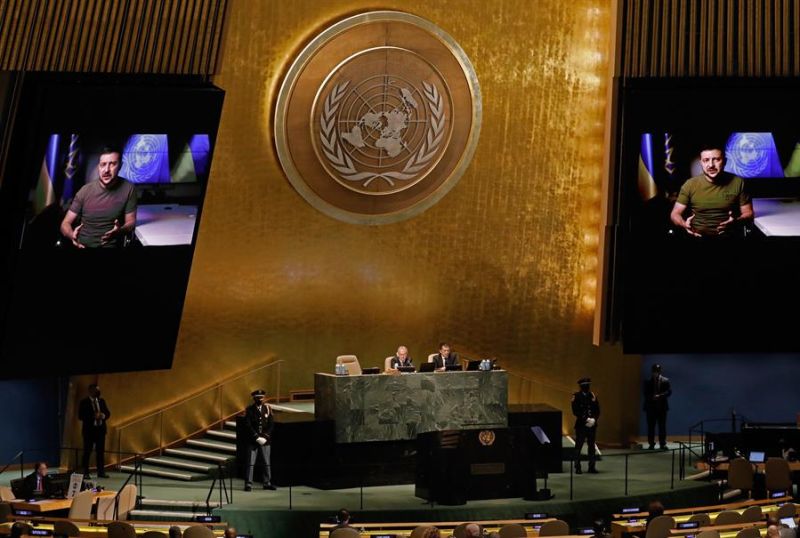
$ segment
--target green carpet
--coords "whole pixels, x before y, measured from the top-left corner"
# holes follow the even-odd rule
[[[650,500],[659,499],[668,507],[709,504],[716,500],[717,486],[706,482],[677,481],[677,472],[673,490],[670,479],[673,461],[670,453],[654,452],[636,452],[637,456],[628,458],[628,492],[625,491],[625,460],[623,452],[606,450],[598,466],[600,474],[573,476],[573,501],[570,500],[570,472],[550,476],[548,486],[556,496],[550,501],[525,501],[521,499],[507,499],[471,501],[461,507],[433,506],[414,496],[414,485],[387,486],[324,491],[306,487],[281,488],[277,491],[255,490],[246,494],[241,480],[234,480],[233,503],[214,511],[240,532],[251,534],[258,538],[311,538],[318,535],[318,526],[343,506],[352,512],[354,523],[376,521],[463,521],[481,519],[511,519],[523,517],[526,512],[542,512],[565,519],[573,527],[589,525],[595,517],[607,517],[624,506],[645,506]],[[209,491],[210,481],[184,483],[144,476],[142,494],[149,499],[174,499],[204,502]],[[128,475],[111,472],[111,478],[97,481],[108,489],[118,489]],[[10,479],[19,477],[19,471],[0,475],[0,483],[7,484]],[[219,500],[219,494],[215,491],[211,500]]]

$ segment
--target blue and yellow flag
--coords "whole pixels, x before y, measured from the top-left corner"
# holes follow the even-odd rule
[[[34,216],[39,215],[44,209],[53,204],[56,200],[54,181],[58,156],[59,134],[52,134],[49,138],[45,154],[40,171],[39,177],[34,192],[32,201]]]
[[[77,171],[79,156],[79,150],[78,143],[79,135],[73,133],[70,137],[70,145],[64,172],[64,183],[61,198],[61,204],[65,209],[70,204],[74,194],[75,180],[75,176]]]
[[[643,133],[641,139],[641,143],[638,167],[638,176],[637,180],[639,193],[642,200],[647,201],[653,199],[657,194],[657,189],[653,173],[654,168],[653,159],[652,133]]]

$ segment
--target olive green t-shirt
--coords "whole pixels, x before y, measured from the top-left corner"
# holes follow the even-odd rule
[[[696,176],[686,181],[681,188],[677,199],[678,203],[686,205],[691,213],[687,212],[683,218],[688,218],[693,213],[695,217],[692,222],[692,229],[703,235],[717,235],[716,227],[722,222],[728,219],[730,211],[737,218],[740,214],[740,206],[751,203],[751,197],[744,189],[744,181],[740,177],[722,172],[714,183],[710,182],[705,175]]]

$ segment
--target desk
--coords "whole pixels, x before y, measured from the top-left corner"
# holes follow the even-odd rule
[[[366,538],[376,535],[394,534],[399,538],[409,537],[414,528],[421,526],[433,526],[439,528],[441,536],[450,535],[455,527],[463,523],[463,521],[451,521],[445,522],[435,521],[429,522],[381,523],[358,523],[353,525],[354,530],[358,531],[362,538]],[[546,522],[554,521],[555,517],[536,520],[523,519],[507,520],[487,520],[469,521],[480,525],[486,532],[498,531],[503,526],[509,524],[518,524],[524,526],[527,537],[537,537],[539,527]],[[320,524],[319,538],[328,538],[330,531],[334,528],[334,524]],[[559,537],[562,538],[577,538],[577,535]],[[579,538],[587,538],[584,534]]]
[[[333,421],[335,425],[335,439],[337,443],[403,440],[414,440],[418,434],[431,431],[448,430],[503,428],[507,426],[508,375],[506,371],[465,371],[392,375],[374,375],[340,376],[324,373],[315,373],[315,419]]]
[[[191,245],[196,221],[197,206],[189,205],[165,204],[167,205],[138,205],[135,231],[135,235],[144,246]]]
[[[735,502],[701,506],[669,509],[664,510],[664,515],[669,515],[673,516],[681,514],[689,516],[698,513],[712,513],[727,510],[736,510],[745,508],[756,505],[762,506],[762,510],[771,511],[770,505],[777,507],[778,504],[793,501],[792,495],[771,499],[751,499]],[[619,513],[611,515],[613,519],[639,519],[648,517],[648,511],[641,511],[636,513],[624,514]]]
[[[728,471],[729,467],[729,462],[711,463],[700,461],[695,464],[695,467],[699,470]],[[788,463],[790,471],[794,472],[796,471],[800,471],[800,461],[793,461]],[[764,473],[765,469],[765,463],[755,463],[757,464],[752,464],[756,472]],[[774,498],[771,502],[775,502]]]
[[[800,236],[800,200],[792,199],[764,198],[756,198],[752,200],[755,217],[754,224],[767,236]]]
[[[36,501],[30,501],[22,499],[16,499],[9,502],[13,510],[29,510],[35,513],[42,513],[68,509],[71,507],[72,499],[44,499]],[[98,499],[102,497],[112,497],[116,495],[117,491],[104,490],[93,494],[93,503],[97,503]]]

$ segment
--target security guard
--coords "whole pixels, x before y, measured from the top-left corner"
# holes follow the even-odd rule
[[[572,395],[572,412],[576,418],[575,425],[576,441],[575,452],[575,474],[582,474],[580,455],[584,442],[588,444],[587,448],[589,459],[588,473],[597,473],[595,465],[596,459],[595,444],[597,421],[600,415],[599,401],[596,395],[590,391],[591,378],[585,377],[577,381],[581,390]]]
[[[269,405],[265,403],[265,390],[259,389],[251,393],[254,403],[247,407],[245,414],[245,422],[250,434],[248,441],[248,465],[246,471],[245,491],[251,491],[255,464],[260,453],[264,462],[263,481],[263,489],[270,490],[278,489],[271,483],[271,466],[270,457],[272,437],[274,426],[274,418]]]

